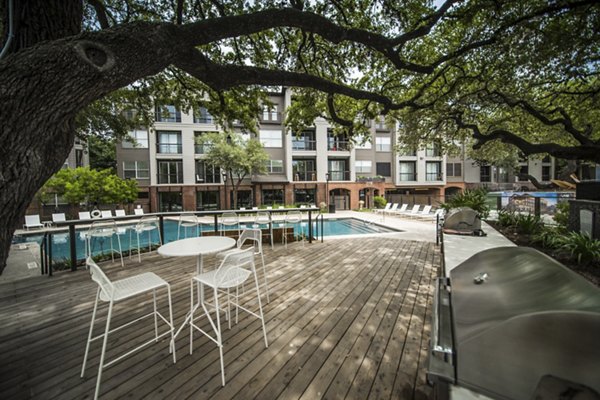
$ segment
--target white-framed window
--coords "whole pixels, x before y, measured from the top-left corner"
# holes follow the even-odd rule
[[[149,179],[149,166],[147,161],[123,161],[123,175],[124,179]]]
[[[426,162],[426,181],[441,181],[443,178],[441,172],[441,162],[435,161],[433,162]]]
[[[272,148],[281,148],[283,144],[282,139],[282,132],[280,131],[264,130],[260,130],[260,140],[261,144],[265,147]]]
[[[462,175],[462,164],[460,163],[447,163],[446,166],[446,176],[449,177],[461,177]]]
[[[137,129],[129,132],[129,136],[134,140],[130,141],[125,140],[121,143],[123,148],[139,148],[148,149],[148,130]]]
[[[356,162],[355,160],[356,172],[359,173],[371,173],[372,171],[372,161],[370,160],[357,160]]]
[[[371,137],[366,137],[361,135],[357,135],[354,139],[355,147],[357,149],[370,149],[372,148]]]
[[[283,173],[283,160],[268,160],[267,163],[267,173],[271,174],[274,173]]]
[[[441,157],[441,153],[440,148],[437,144],[433,143],[431,143],[426,146],[425,153],[426,157]]]
[[[399,164],[399,181],[417,181],[416,168],[416,161],[401,161]]]
[[[262,116],[263,121],[278,121],[278,106],[276,105],[264,105],[263,108],[263,118]]]
[[[390,152],[391,150],[391,137],[387,136],[377,136],[376,139],[376,151],[383,152]]]

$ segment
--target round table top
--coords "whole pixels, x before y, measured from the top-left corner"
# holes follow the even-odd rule
[[[210,254],[220,252],[236,246],[236,242],[233,238],[221,236],[205,236],[203,237],[196,237],[183,239],[174,241],[161,246],[157,250],[160,255],[165,256],[194,256]]]

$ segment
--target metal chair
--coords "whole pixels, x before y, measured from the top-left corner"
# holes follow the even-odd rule
[[[66,217],[65,213],[53,213],[52,216],[52,223],[60,222],[64,222],[66,221]]]
[[[110,210],[102,210],[101,213],[101,218],[112,218],[112,211]]]
[[[115,212],[115,216],[118,217],[122,217],[126,216],[126,211],[123,209],[116,209]]]
[[[261,229],[261,225],[266,225],[269,231],[269,235],[270,243],[272,248],[274,247],[273,242],[273,226],[270,213],[266,212],[257,212],[254,222],[255,223],[251,226],[255,229]]]
[[[92,219],[91,214],[89,211],[85,211],[83,212],[79,212],[78,215],[80,220],[88,220]]]
[[[115,252],[119,254],[121,261],[121,265],[124,266],[122,254],[122,250],[120,238],[120,232],[115,221],[113,220],[104,220],[100,221],[94,221],[90,226],[86,235],[87,249],[85,258],[93,256],[93,244],[95,238],[103,240],[110,239],[111,249],[111,254],[112,262],[114,262],[114,254]],[[118,252],[113,245],[113,236],[116,235],[118,244]]]
[[[241,251],[246,242],[251,242],[254,250],[254,255],[260,255],[262,264],[265,292],[266,292],[267,302],[268,304],[270,302],[267,277],[266,272],[266,268],[264,258],[264,254],[262,248],[262,229],[250,229],[246,228],[242,230],[240,237],[237,239],[236,248],[225,251],[217,254],[217,259],[222,259],[229,254],[234,253]]]
[[[282,241],[287,249],[287,230],[288,226],[293,226],[297,224],[299,226],[299,230],[302,243],[304,247],[304,229],[302,221],[302,215],[300,211],[292,211],[287,214],[284,219],[283,228],[283,235]],[[294,230],[294,238],[295,236],[295,228]]]
[[[144,210],[141,208],[135,208],[134,211],[134,215],[144,215]]]
[[[102,372],[104,369],[148,345],[156,343],[160,338],[170,334],[169,349],[173,356],[173,362],[176,363],[176,357],[174,343],[174,330],[172,306],[170,285],[156,274],[148,272],[112,282],[89,256],[85,261],[90,271],[92,279],[98,286],[85,352],[81,373],[81,377],[84,377],[85,370],[91,342],[99,339],[103,339],[94,398],[98,399]],[[108,362],[105,362],[105,357],[109,334],[150,316],[154,316],[154,337],[140,345]],[[147,292],[152,292],[154,311],[120,326],[110,329],[111,320],[115,303]],[[109,303],[104,333],[93,337],[93,329],[98,307],[99,300]],[[166,286],[168,296],[169,316],[169,321],[156,309],[156,290]],[[169,328],[166,332],[158,334],[158,320],[159,316]]]
[[[197,216],[194,214],[180,214],[178,224],[178,232],[177,237],[179,240],[180,236],[181,228],[183,228],[184,234],[184,238],[187,238],[187,228],[195,229],[196,233],[195,237],[199,236],[200,230],[200,223]]]
[[[215,270],[200,274],[192,278],[190,289],[191,298],[190,343],[190,354],[193,354],[193,337],[194,330],[201,332],[218,346],[220,358],[222,385],[225,386],[225,380],[222,337],[220,320],[219,293],[225,293],[227,306],[226,311],[229,321],[229,325],[231,325],[230,311],[233,304],[236,309],[236,323],[239,308],[245,311],[261,320],[265,345],[268,346],[258,280],[255,266],[253,248],[226,255],[219,267]],[[257,313],[239,304],[239,287],[253,274],[259,309]],[[201,287],[205,286],[213,288],[214,298],[214,304],[207,304],[201,295],[197,305],[194,304],[194,298],[195,284]],[[195,318],[207,317],[214,335],[195,324],[194,312],[202,306],[203,315]],[[228,289],[237,289],[233,301]],[[214,307],[216,322],[211,316],[209,307]]]
[[[225,235],[224,232],[226,229],[226,227],[232,227],[237,226],[238,238],[240,234],[240,227],[239,216],[234,212],[226,212],[221,215],[220,224],[220,232],[221,236]]]
[[[162,245],[162,240],[160,232],[158,217],[154,216],[147,216],[140,219],[136,225],[129,230],[130,235],[129,236],[130,249],[129,250],[129,257],[131,260],[132,240],[132,233],[135,232],[136,234],[137,251],[138,257],[138,262],[141,262],[140,235],[143,235],[144,233],[148,233],[148,242],[149,252],[153,251],[152,250],[152,234],[155,229],[158,234],[158,242],[159,246]]]

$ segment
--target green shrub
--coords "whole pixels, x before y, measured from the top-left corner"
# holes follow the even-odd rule
[[[505,227],[514,226],[516,222],[516,215],[513,211],[501,210],[498,213],[497,223],[501,226]]]
[[[554,216],[554,220],[559,226],[564,227],[566,228],[568,224],[569,214],[569,202],[559,202],[556,206],[556,212]]]
[[[539,244],[543,247],[549,249],[556,249],[561,248],[564,243],[564,230],[557,228],[551,228],[549,227],[544,229],[533,237],[532,241]]]
[[[563,240],[562,248],[570,253],[571,257],[576,259],[578,264],[589,264],[600,259],[600,240],[596,240],[585,234],[575,232],[571,232],[563,236],[562,242]]]
[[[476,211],[482,219],[487,219],[490,210],[487,204],[487,190],[484,188],[480,188],[476,189],[468,189],[455,195],[440,206],[447,211],[451,209],[461,207],[468,207]]]
[[[517,232],[521,234],[535,234],[541,232],[544,225],[540,218],[540,217],[530,214],[516,214],[514,226],[515,226]]]
[[[374,196],[373,200],[376,208],[384,208],[387,203],[387,201],[384,197],[380,196]]]

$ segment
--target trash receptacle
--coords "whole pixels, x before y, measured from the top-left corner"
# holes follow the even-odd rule
[[[335,204],[329,204],[329,213],[335,213]]]

